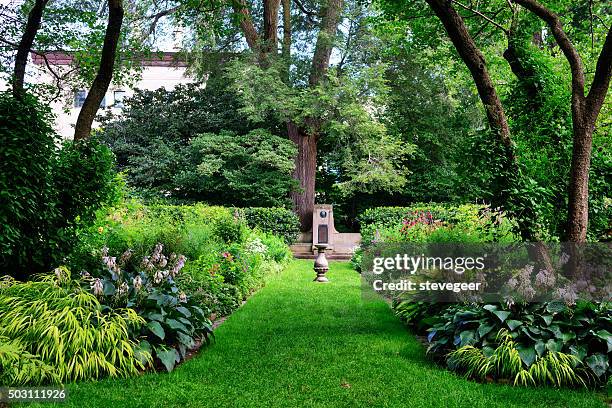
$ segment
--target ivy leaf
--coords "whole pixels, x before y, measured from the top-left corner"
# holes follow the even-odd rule
[[[182,306],[178,307],[177,306],[176,310],[181,313],[186,317],[188,318],[191,317],[191,312],[186,308]]]
[[[541,315],[542,318],[548,327],[552,322],[553,320],[553,316],[551,315]]]
[[[459,336],[460,340],[460,346],[464,346],[470,344],[474,341],[475,334],[473,330],[468,330],[461,332]]]
[[[495,311],[497,310],[497,306],[495,305],[488,304],[484,306],[483,305],[483,309],[487,310],[491,312]]]
[[[536,349],[533,347],[527,346],[523,346],[519,345],[518,347],[517,345],[517,350],[521,359],[525,364],[529,368],[534,361],[535,361],[536,357]]]
[[[607,348],[608,354],[612,349],[612,336],[607,330],[603,329],[599,330],[596,334],[599,338],[606,341],[607,343]]]
[[[549,351],[554,352],[560,352],[562,348],[562,340],[556,341],[553,339],[549,339],[546,343],[546,347]]]
[[[495,326],[494,325],[482,324],[481,324],[478,329],[478,333],[481,338],[482,338],[492,331]]]
[[[511,315],[511,312],[505,311],[500,311],[496,310],[492,312],[500,319],[502,323]]]
[[[560,302],[556,301],[558,302],[551,302],[547,304],[546,309],[549,313],[557,313],[562,312],[567,310],[567,306],[564,302]]]
[[[570,350],[571,354],[578,358],[582,363],[587,354],[587,351],[585,346],[571,345]]]
[[[141,340],[134,349],[134,357],[141,363],[145,365],[150,357],[152,351],[150,343],[146,340]]]
[[[182,323],[176,320],[172,319],[167,319],[165,323],[172,329],[177,330],[179,330],[188,331],[187,327]]]
[[[537,341],[534,347],[535,351],[537,352],[539,356],[542,356],[544,352],[546,347],[544,342],[540,340],[538,341]]]

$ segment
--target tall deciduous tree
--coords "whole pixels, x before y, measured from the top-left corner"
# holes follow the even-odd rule
[[[570,65],[572,80],[572,99],[573,143],[571,173],[569,185],[569,198],[567,240],[571,242],[586,242],[588,220],[589,174],[591,159],[593,133],[597,119],[609,87],[612,70],[612,26],[609,30],[604,44],[598,59],[594,76],[588,93],[585,97],[585,76],[583,63],[581,57],[564,30],[559,17],[546,7],[534,0],[511,0],[515,3],[519,4],[532,12],[545,21]]]
[[[542,19],[549,27],[557,43],[570,65],[572,81],[572,101],[573,140],[571,174],[569,183],[567,240],[571,242],[586,242],[588,219],[588,186],[593,133],[597,119],[608,90],[612,68],[612,29],[609,29],[606,39],[599,57],[589,93],[585,97],[585,76],[583,63],[577,50],[563,29],[560,18],[550,10],[534,0],[513,0],[508,4],[514,3],[522,6]],[[503,145],[507,147],[508,158],[514,162],[509,131],[505,114],[487,70],[485,61],[466,28],[462,18],[453,7],[453,1],[437,0],[427,0],[427,2],[443,24],[451,40],[473,77],[486,110],[489,123],[497,132]],[[528,75],[523,69],[519,60],[514,53],[512,38],[509,38],[509,46],[504,55],[517,77]],[[503,29],[501,25],[482,14],[471,10],[499,27]]]
[[[306,231],[311,228],[313,210],[315,198],[315,185],[317,161],[317,144],[320,134],[319,119],[313,117],[306,120],[307,126],[301,126],[290,120],[287,123],[287,132],[289,137],[298,147],[294,177],[299,183],[299,190],[292,193],[292,201],[300,219],[302,230]],[[240,15],[240,27],[250,49],[257,55],[261,66],[265,67],[278,54],[277,37],[280,0],[264,0],[263,13],[263,29],[261,34],[257,33],[248,4],[243,0],[234,3],[234,11]],[[326,0],[321,6],[319,13],[320,18],[319,31],[312,59],[308,82],[310,87],[315,87],[321,84],[329,67],[330,58],[343,8],[343,0]],[[290,6],[288,2],[283,2],[283,40],[282,55],[286,62],[290,57],[291,36],[290,17]]]
[[[124,12],[122,0],[108,0],[108,9],[109,15],[104,40],[100,64],[97,75],[92,84],[80,112],[75,127],[74,140],[78,140],[88,138],[91,132],[91,128],[97,111],[103,99],[112,79],[118,42],[120,37]]]

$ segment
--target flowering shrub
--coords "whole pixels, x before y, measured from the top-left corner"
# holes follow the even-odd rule
[[[268,250],[268,247],[262,242],[260,238],[256,237],[255,238],[249,239],[246,244],[245,247],[245,251],[250,254],[255,255],[265,255]]]
[[[119,259],[109,255],[107,247],[103,249],[101,267],[92,275],[84,273],[83,278],[90,291],[104,304],[112,308],[129,307],[135,310],[146,322],[139,332],[133,334],[141,339],[140,346],[143,350],[152,353],[168,371],[172,370],[176,363],[185,358],[187,351],[194,348],[198,341],[208,341],[212,332],[211,324],[205,312],[184,291],[180,290],[175,281],[185,264],[186,258],[182,255],[171,254],[167,257],[163,253],[163,245],[158,243],[150,255],[143,257],[138,268],[130,269],[131,250],[126,251]]]
[[[385,242],[434,242],[443,243],[490,242],[494,241],[511,242],[517,240],[512,231],[513,225],[503,212],[492,210],[489,206],[468,204],[456,206],[437,204],[418,205],[411,207],[379,207],[366,210],[359,218],[361,224],[362,242],[366,247],[372,243]]]

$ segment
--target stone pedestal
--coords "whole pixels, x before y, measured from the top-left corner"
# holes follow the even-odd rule
[[[316,244],[315,246],[317,250],[317,255],[315,259],[314,266],[314,270],[317,275],[314,281],[317,282],[326,283],[330,281],[325,275],[329,269],[329,265],[325,255],[325,252],[328,246],[327,244]]]

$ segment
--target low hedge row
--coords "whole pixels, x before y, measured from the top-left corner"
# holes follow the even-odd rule
[[[268,208],[262,207],[247,207],[239,210],[250,228],[258,228],[263,231],[282,237],[287,244],[291,244],[297,240],[300,232],[300,227],[299,220],[296,214],[290,210],[280,207],[272,207]]]
[[[430,214],[435,220],[439,220],[444,222],[455,223],[463,220],[468,217],[477,217],[480,212],[488,208],[487,206],[476,204],[467,204],[457,205],[441,203],[417,203],[407,207],[376,207],[368,209],[358,216],[358,221],[362,228],[368,225],[391,226],[402,222],[403,220],[415,218],[422,213]]]

